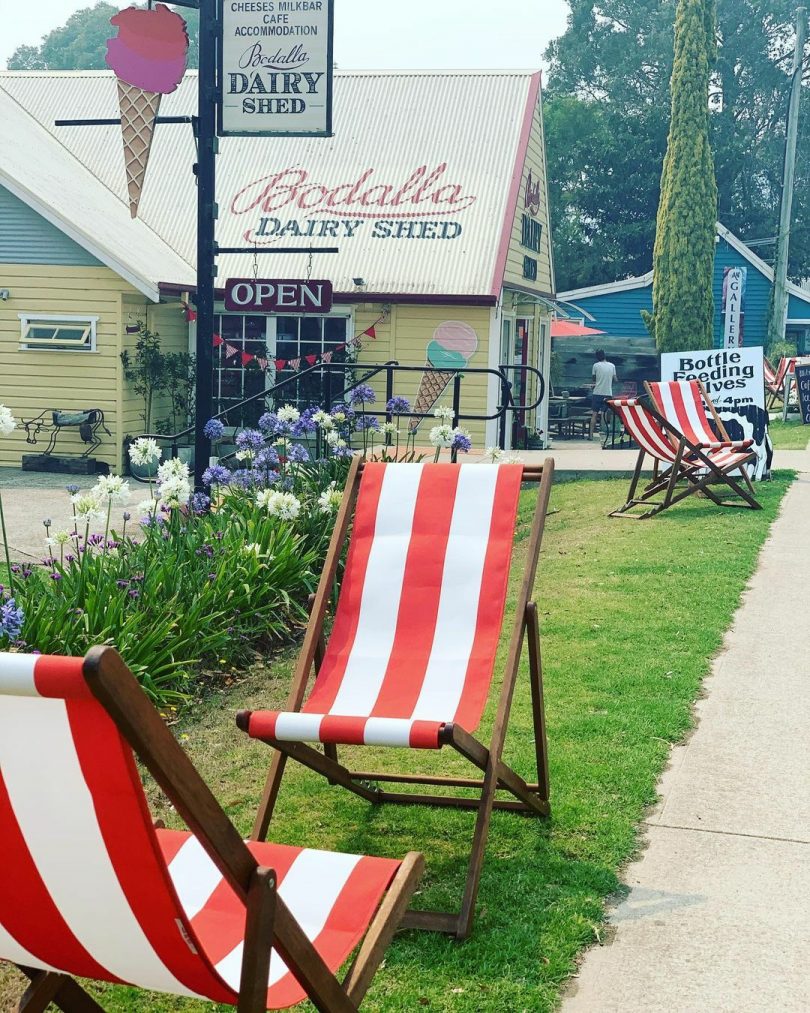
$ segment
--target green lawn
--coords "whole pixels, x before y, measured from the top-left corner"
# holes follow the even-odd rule
[[[695,498],[647,522],[608,519],[606,513],[625,499],[626,481],[579,481],[556,486],[543,547],[537,593],[541,615],[554,815],[547,821],[495,812],[473,937],[461,945],[438,935],[410,932],[398,936],[362,1008],[372,1011],[541,1011],[553,1009],[583,947],[598,939],[606,898],[620,888],[620,870],[637,847],[638,828],[670,749],[691,727],[693,701],[734,612],[790,478],[783,472],[775,481],[757,486],[764,511],[720,509]],[[292,766],[283,785],[271,836],[279,842],[398,856],[411,849],[424,850],[429,863],[418,906],[453,907],[460,896],[473,822],[473,814],[402,807],[374,808],[305,771]],[[286,694],[293,655],[287,651],[267,667],[235,675],[236,684],[201,703],[180,729],[192,756],[240,829],[249,832],[271,750],[235,731],[233,716],[238,707],[280,706]],[[533,777],[529,693],[524,669],[513,712],[506,759],[528,778]],[[134,1013],[212,1010],[213,1006],[108,987],[101,1000],[106,1009]],[[362,763],[444,771],[468,769],[449,752],[413,756],[379,750]],[[531,501],[523,495],[521,540],[514,569],[519,572]],[[0,1010],[18,983],[0,972]],[[170,824],[174,814],[159,809]]]
[[[780,419],[770,421],[769,426],[769,433],[776,449],[794,449],[805,450],[810,439],[810,426],[804,426],[796,417],[784,422]]]

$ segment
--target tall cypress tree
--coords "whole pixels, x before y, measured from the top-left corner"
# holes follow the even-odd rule
[[[671,117],[666,156],[664,160],[654,251],[653,312],[644,314],[645,322],[660,351],[683,351],[712,347],[714,302],[712,293],[717,205],[717,190],[709,132],[709,74],[715,46],[715,0],[679,0],[676,17],[674,62],[671,83]]]

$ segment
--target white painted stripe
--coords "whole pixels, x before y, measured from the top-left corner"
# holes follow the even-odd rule
[[[22,966],[39,968],[43,970],[52,971],[57,970],[29,952],[19,944],[13,936],[0,924],[0,960],[7,960]]]
[[[681,432],[692,442],[700,443],[714,441],[717,437],[708,424],[705,413],[702,409],[698,410],[691,384],[686,381],[672,381],[659,384],[660,397],[662,402],[662,413],[669,423]],[[685,408],[686,420],[680,417],[673,398],[673,390],[676,385],[680,388],[680,392]]]
[[[412,714],[414,720],[452,721],[461,698],[476,631],[484,563],[488,547],[498,470],[465,465],[460,470],[445,560],[434,638],[421,690]]]
[[[179,899],[180,904],[189,920],[193,919],[205,906],[214,891],[222,881],[222,875],[197,839],[192,834],[183,845],[169,864],[168,870]]]
[[[13,654],[2,652],[0,656],[0,695],[11,695],[33,697],[39,697],[34,680],[34,669],[38,655],[26,654]]]
[[[275,728],[276,738],[283,741],[320,742],[320,726],[324,715],[299,712],[285,712],[278,715]]]
[[[364,730],[364,742],[368,745],[391,746],[409,746],[411,729],[414,721],[410,719],[372,717],[367,719]]]
[[[657,426],[641,405],[632,410],[633,434],[636,442],[655,457],[671,463],[675,457],[675,450],[669,442],[660,433]]]
[[[313,850],[305,850],[298,855],[279,886],[279,895],[310,941],[314,941],[323,930],[338,898],[361,857]],[[216,965],[216,970],[231,988],[238,991],[242,964],[243,943],[240,944]],[[274,949],[271,954],[268,987],[275,985],[288,971],[287,965]]]
[[[368,560],[359,613],[357,630],[347,663],[345,673],[329,713],[340,716],[369,716],[379,695],[389,661],[395,636],[406,562],[411,539],[414,512],[422,469],[418,464],[398,464],[386,467],[379,500],[374,535]]]
[[[39,873],[67,925],[88,953],[114,976],[146,988],[183,995],[194,996],[165,966],[150,944],[131,909],[114,870],[102,838],[92,798],[82,774],[67,717],[66,705],[63,700],[9,697],[0,709],[0,762],[14,814]]]

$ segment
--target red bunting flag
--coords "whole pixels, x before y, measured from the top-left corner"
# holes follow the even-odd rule
[[[213,339],[213,347],[219,347],[224,343],[224,339],[218,334],[214,334]]]
[[[375,340],[376,340],[376,329],[374,325],[372,325],[363,332],[363,334],[368,336]]]
[[[235,356],[239,350],[237,347],[231,345],[226,343],[225,348],[225,355],[226,359]]]
[[[341,343],[336,346],[335,351],[341,351],[345,349],[346,348],[346,344],[345,343]]]
[[[197,319],[197,313],[189,304],[185,303],[183,305],[184,309],[184,313],[186,322],[195,322]]]
[[[287,361],[282,359],[275,359],[274,362],[275,368],[280,371],[285,369],[287,365]]]
[[[242,365],[246,366],[255,360],[255,356],[245,352],[241,352],[241,357]]]
[[[314,366],[318,359],[317,355],[312,354],[305,356],[305,360],[310,366]]]
[[[288,361],[288,366],[292,369],[297,371],[300,367],[301,362],[301,358],[299,357]]]

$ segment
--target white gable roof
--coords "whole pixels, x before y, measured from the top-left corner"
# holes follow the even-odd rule
[[[217,238],[220,246],[289,246],[340,247],[340,254],[313,256],[312,275],[331,278],[337,292],[356,292],[353,279],[363,278],[367,294],[497,296],[504,279],[496,277],[496,264],[513,174],[521,169],[520,134],[533,79],[531,72],[357,72],[336,74],[334,94],[334,138],[224,138],[219,141]],[[111,72],[0,72],[0,89],[6,89],[125,205],[126,191],[119,127],[53,127],[54,119],[117,117],[116,87]],[[139,214],[189,264],[195,257],[196,189],[191,170],[195,152],[191,126],[158,126]],[[196,73],[189,73],[178,90],[163,99],[160,115],[190,115],[196,111]],[[259,271],[265,277],[303,277],[309,259],[303,255],[270,256],[261,255]],[[230,255],[219,257],[218,285],[227,277],[251,275],[251,257]],[[26,162],[17,166],[21,180],[26,178]],[[178,282],[169,270],[161,281]],[[120,244],[122,253],[132,245],[128,239]]]
[[[125,205],[72,156],[70,152],[0,88],[0,118],[4,138],[0,146],[0,184],[151,299],[158,302],[160,282],[169,277],[178,285],[194,285],[194,270],[144,222],[133,222]]]

